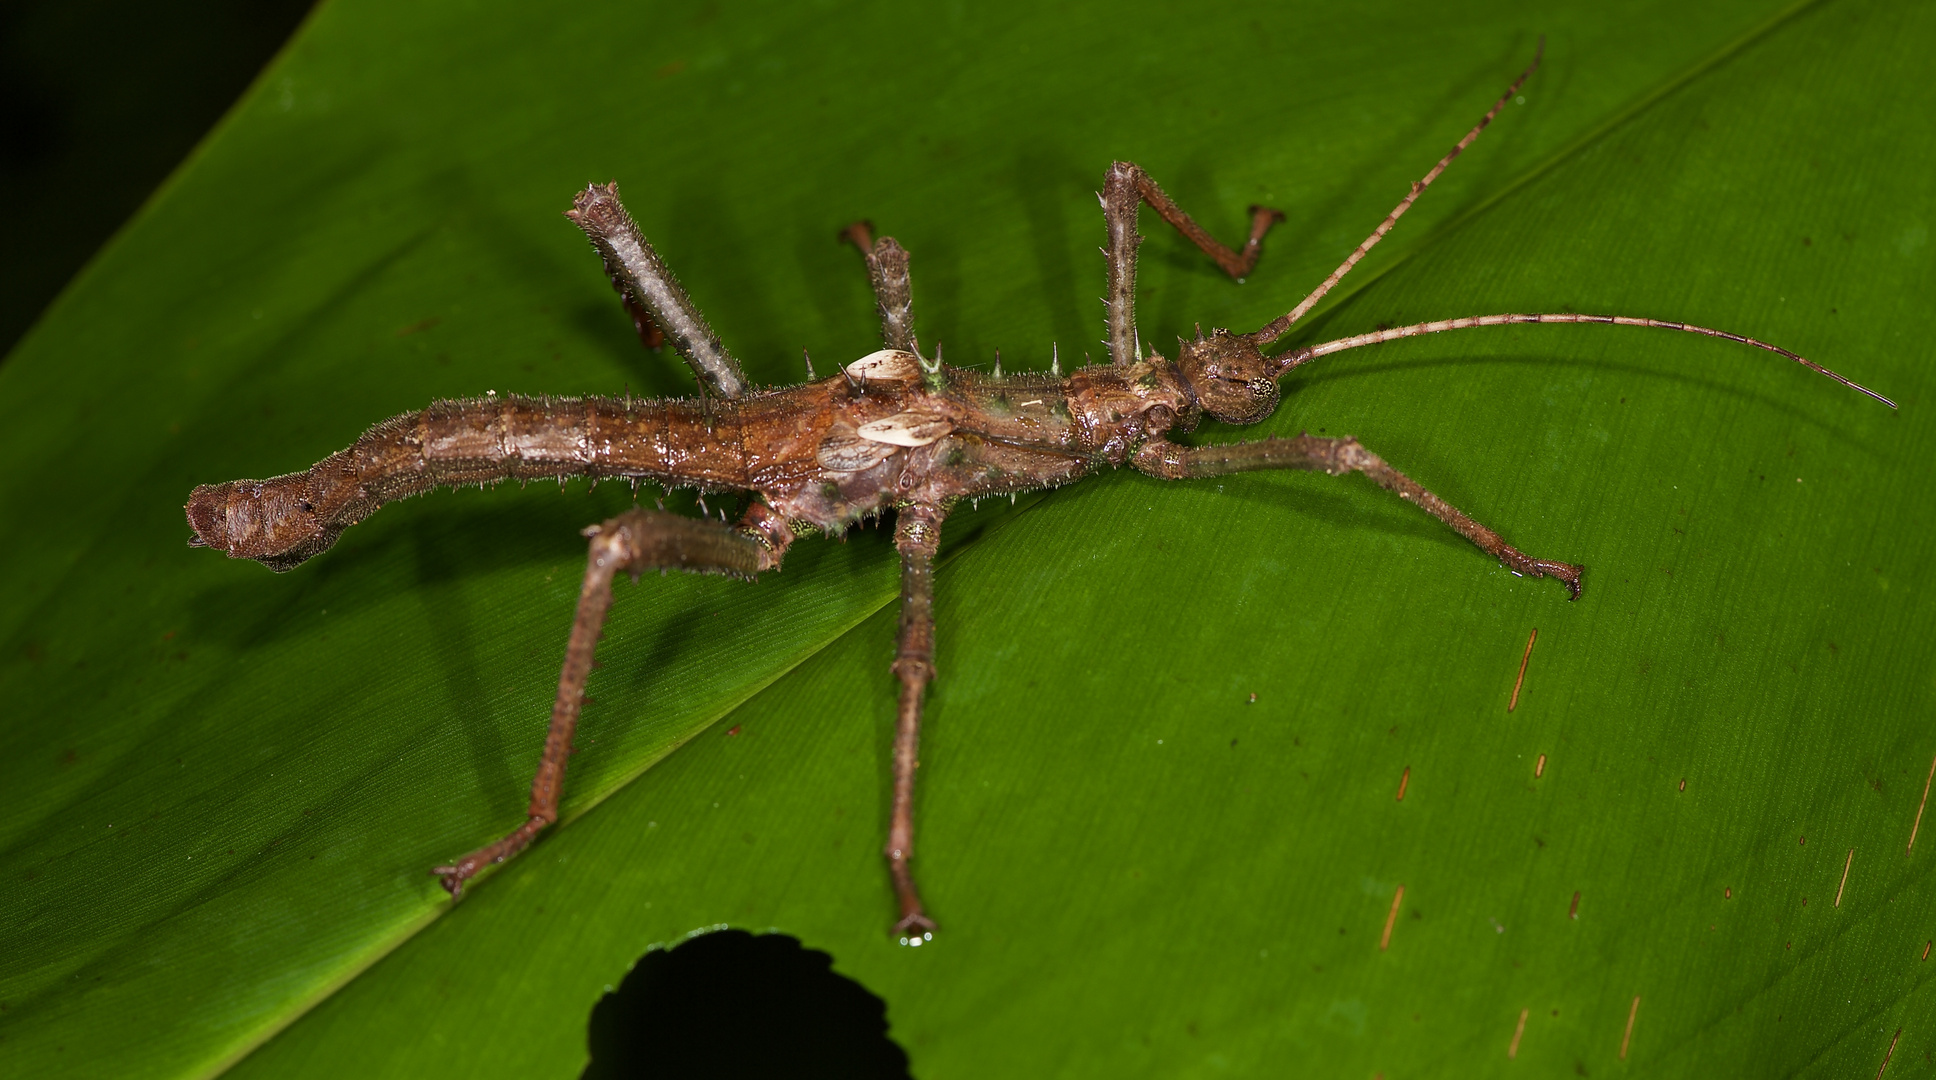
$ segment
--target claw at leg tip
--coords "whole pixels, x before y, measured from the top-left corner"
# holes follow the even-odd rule
[[[934,923],[923,914],[916,912],[904,917],[894,925],[893,931],[900,945],[907,947],[919,947],[933,940],[936,928]]]
[[[439,883],[454,901],[461,897],[465,879],[459,875],[457,866],[440,866],[432,868],[430,872],[439,877]]]

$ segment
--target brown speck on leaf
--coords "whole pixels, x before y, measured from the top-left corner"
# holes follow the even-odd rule
[[[1577,920],[1581,893],[1577,889],[1573,895],[1569,911],[1569,918]]]
[[[732,736],[736,736],[742,731],[742,725],[736,724],[727,730],[726,735],[730,737]]]
[[[1633,999],[1625,1032],[1622,1041],[1619,1055],[1622,1060],[1626,1058],[1637,1015],[1640,998],[1637,994]]]
[[[1533,628],[1527,642],[1509,702],[1507,711],[1511,714],[1515,709],[1519,699],[1529,660],[1537,638],[1537,628]]]
[[[1932,782],[1936,782],[1936,757],[1933,757],[1928,777],[1926,779],[1925,789],[1912,827],[1912,831],[1905,852],[1906,856],[1912,851],[1923,813],[1926,807]]]
[[[1404,884],[1397,886],[1380,941],[1380,950],[1384,951],[1388,949],[1396,919],[1401,905],[1405,889]]]
[[[1409,778],[1409,766],[1406,766],[1401,775],[1401,780],[1397,790],[1395,801],[1402,801],[1404,797],[1408,784]]]

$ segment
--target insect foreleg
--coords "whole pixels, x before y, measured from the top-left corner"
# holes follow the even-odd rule
[[[619,198],[616,183],[589,186],[575,197],[573,209],[565,215],[583,230],[601,256],[608,276],[623,298],[644,343],[654,347],[656,331],[663,331],[693,370],[702,387],[723,398],[739,397],[748,386],[739,366],[625,210]]]
[[[673,568],[750,578],[779,564],[788,535],[784,529],[750,529],[636,508],[589,530],[590,552],[541,762],[533,780],[527,820],[509,835],[452,863],[432,869],[452,897],[459,896],[466,881],[491,864],[503,862],[527,847],[544,828],[556,821],[566,767],[593,657],[612,599],[611,584],[617,574],[657,568]]]
[[[1320,470],[1335,475],[1354,470],[1430,513],[1517,574],[1534,577],[1556,577],[1567,586],[1571,599],[1580,596],[1582,566],[1531,558],[1505,542],[1502,537],[1427,490],[1349,437],[1329,438],[1300,435],[1294,438],[1276,438],[1207,447],[1184,447],[1156,440],[1139,449],[1132,462],[1140,472],[1163,479],[1199,478],[1270,469]]]
[[[842,238],[854,244],[864,255],[881,318],[884,348],[912,352],[917,351],[912,310],[910,264],[909,253],[890,237],[883,237],[876,241],[871,238],[871,223],[863,221],[850,226],[840,234]]]
[[[1217,262],[1228,275],[1240,281],[1252,270],[1261,251],[1261,240],[1270,227],[1284,218],[1282,212],[1258,206],[1249,207],[1252,218],[1250,234],[1241,250],[1233,250],[1220,243],[1185,213],[1139,165],[1116,161],[1106,175],[1104,189],[1100,196],[1108,231],[1106,296],[1108,333],[1112,362],[1124,367],[1136,360],[1141,349],[1135,322],[1135,284],[1137,249],[1142,241],[1136,225],[1141,202],[1146,202],[1166,221]]]
[[[889,837],[884,851],[902,914],[892,930],[905,941],[919,943],[934,931],[935,925],[924,912],[909,866],[913,853],[913,790],[918,761],[918,742],[924,692],[934,675],[933,559],[938,546],[943,511],[932,505],[911,505],[899,509],[895,543],[902,556],[902,610],[894,671],[901,684],[893,756],[893,793]]]

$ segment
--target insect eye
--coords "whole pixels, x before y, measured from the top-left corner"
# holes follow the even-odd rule
[[[307,500],[299,501],[299,507],[304,513],[313,512],[313,505]]]

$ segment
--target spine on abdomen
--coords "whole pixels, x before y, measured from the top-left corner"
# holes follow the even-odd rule
[[[512,479],[622,476],[707,488],[744,486],[745,472],[736,404],[732,402],[508,396],[436,402],[426,409],[380,422],[345,450],[322,460],[309,470],[264,481],[239,481],[196,488],[186,509],[200,543],[283,571],[330,547],[342,531],[388,502],[447,486],[486,484]]]

